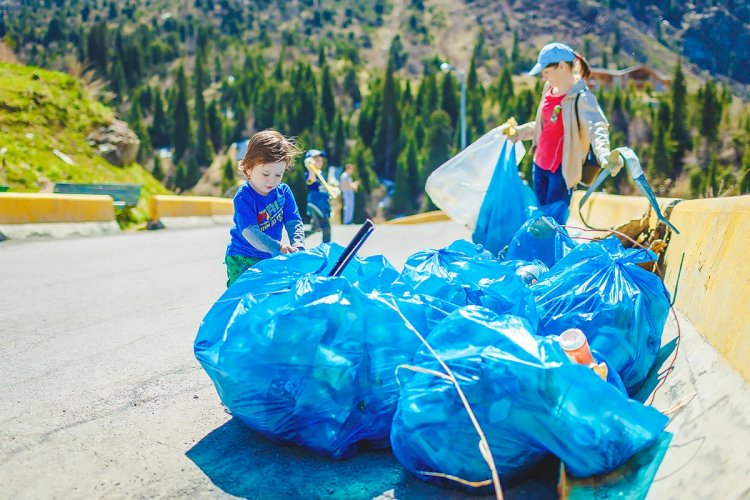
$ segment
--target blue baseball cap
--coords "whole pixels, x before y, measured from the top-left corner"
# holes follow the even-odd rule
[[[307,158],[320,156],[324,158],[328,157],[327,156],[326,152],[321,150],[315,149],[309,149],[304,155],[304,159],[308,159]]]
[[[528,74],[532,76],[539,74],[545,67],[551,64],[562,62],[573,62],[576,57],[574,51],[567,45],[555,42],[546,45],[540,50],[537,63],[529,72]]]

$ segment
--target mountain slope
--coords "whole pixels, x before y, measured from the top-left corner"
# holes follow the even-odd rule
[[[61,73],[16,64],[0,63],[0,135],[0,183],[8,184],[15,191],[51,191],[53,183],[57,181],[90,182],[129,182],[143,184],[143,195],[169,192],[142,167],[135,163],[122,167],[113,166],[98,155],[92,146],[87,143],[86,136],[96,128],[109,124],[113,118],[112,111],[90,97],[81,82]]]

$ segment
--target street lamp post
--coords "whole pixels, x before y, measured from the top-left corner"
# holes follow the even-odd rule
[[[467,140],[466,119],[466,99],[465,76],[464,70],[459,70],[455,67],[445,62],[440,65],[440,67],[443,72],[447,73],[451,71],[457,71],[460,79],[460,116],[461,138],[461,150],[465,149]]]

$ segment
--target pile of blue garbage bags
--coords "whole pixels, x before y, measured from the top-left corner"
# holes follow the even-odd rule
[[[486,482],[491,473],[479,447],[479,437],[442,361],[460,386],[484,433],[501,481],[520,478],[550,454],[559,458],[571,475],[583,477],[610,472],[659,438],[669,419],[658,411],[629,398],[640,388],[655,365],[671,300],[660,278],[639,265],[657,259],[649,250],[623,248],[615,238],[577,243],[549,217],[533,217],[520,227],[500,256],[470,242],[458,241],[445,248],[424,250],[411,255],[400,272],[382,256],[355,258],[338,278],[326,276],[344,249],[334,243],[262,261],[245,272],[214,304],[201,323],[194,346],[196,356],[212,380],[224,405],[239,419],[258,432],[340,459],[353,455],[360,443],[391,448],[399,463],[422,480],[455,485],[447,476]],[[571,361],[560,346],[558,336],[569,327],[584,331],[596,362],[608,366],[606,381],[589,367]]]

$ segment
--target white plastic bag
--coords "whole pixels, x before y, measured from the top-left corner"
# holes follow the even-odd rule
[[[467,226],[474,230],[482,203],[503,146],[507,140],[506,136],[500,132],[500,127],[496,127],[474,142],[458,154],[447,161],[430,174],[426,182],[425,190],[435,205],[453,220]],[[519,141],[514,145],[517,162],[520,163],[525,153],[524,145]]]

